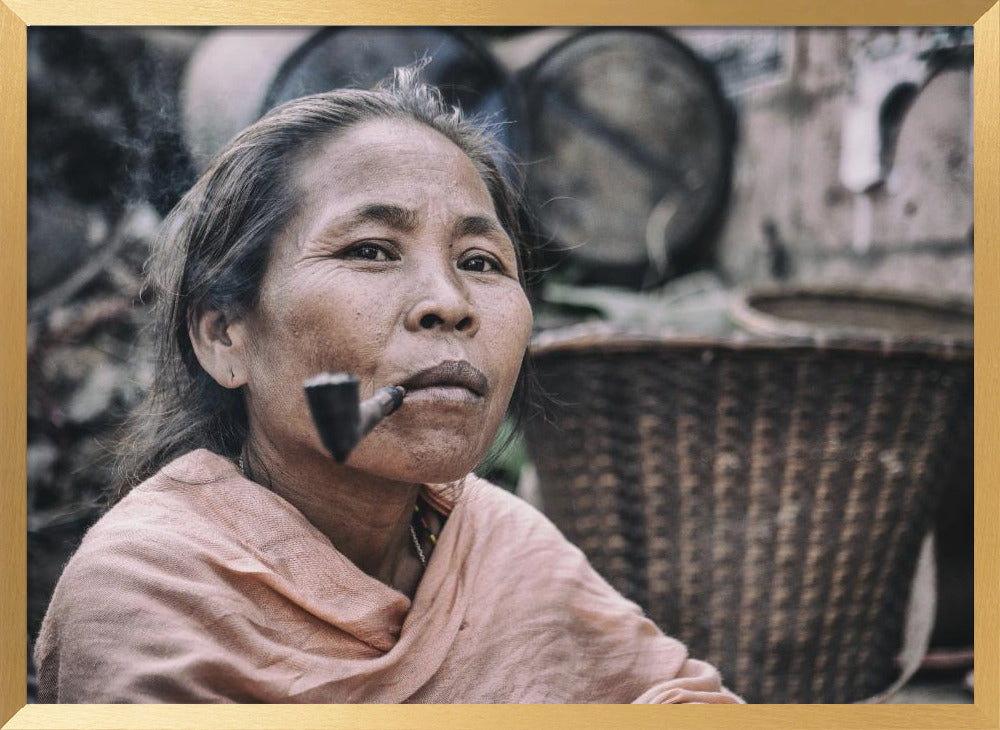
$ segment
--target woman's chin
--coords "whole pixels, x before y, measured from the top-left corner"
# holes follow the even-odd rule
[[[347,462],[349,466],[392,480],[416,483],[439,484],[452,482],[464,478],[479,462],[486,451],[477,445],[471,445],[461,439],[438,440],[434,443],[413,443],[403,446],[380,445],[375,439],[369,443],[361,444]]]

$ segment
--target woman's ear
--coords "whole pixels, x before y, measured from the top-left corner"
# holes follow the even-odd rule
[[[205,310],[195,317],[189,325],[189,336],[196,356],[203,369],[220,385],[227,388],[237,388],[247,384],[245,329],[240,320],[231,320],[219,310]]]

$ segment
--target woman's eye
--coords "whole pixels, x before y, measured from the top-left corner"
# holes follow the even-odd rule
[[[380,262],[389,261],[393,259],[391,254],[386,247],[377,243],[369,242],[365,242],[351,248],[344,253],[344,257],[369,261]]]
[[[494,258],[483,255],[475,255],[466,259],[460,266],[463,270],[477,272],[503,271],[502,267]]]

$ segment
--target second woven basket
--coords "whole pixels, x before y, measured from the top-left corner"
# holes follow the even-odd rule
[[[908,594],[922,540],[930,526],[947,478],[957,463],[971,458],[972,348],[908,342],[899,344],[770,339],[742,341],[604,335],[551,337],[533,351],[541,383],[558,403],[547,418],[529,422],[526,441],[537,468],[546,512],[614,586],[641,605],[665,632],[685,642],[693,655],[718,665],[728,685],[751,702],[853,702],[881,692],[895,680]]]

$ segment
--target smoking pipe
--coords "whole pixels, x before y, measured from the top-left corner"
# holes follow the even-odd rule
[[[321,373],[306,380],[303,385],[312,418],[323,444],[338,463],[343,463],[353,449],[375,426],[399,407],[405,395],[405,389],[401,386],[387,386],[377,389],[370,398],[360,401],[359,378],[348,373]]]

